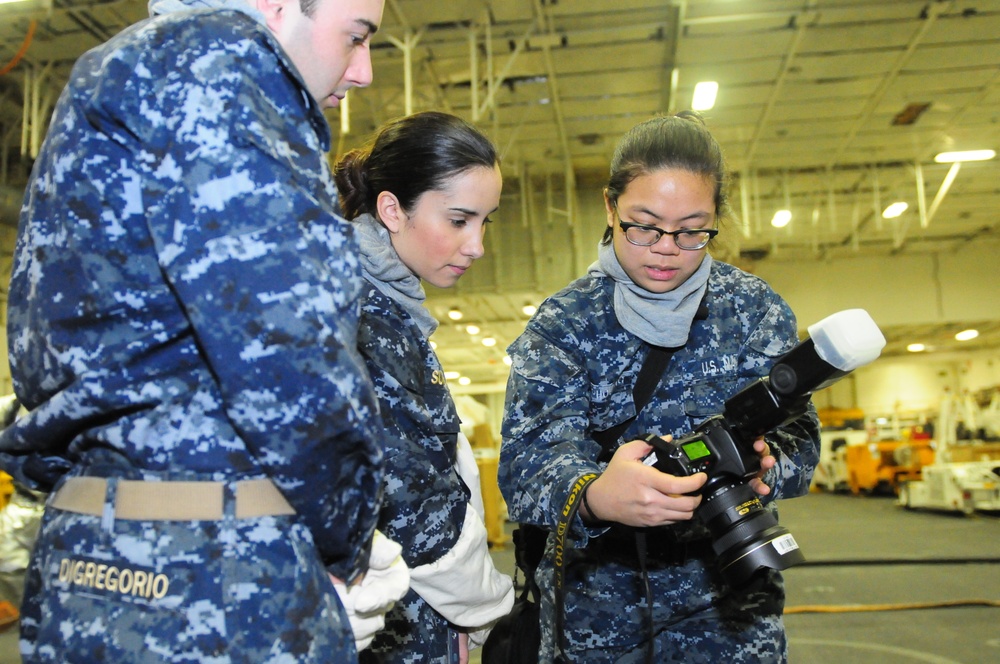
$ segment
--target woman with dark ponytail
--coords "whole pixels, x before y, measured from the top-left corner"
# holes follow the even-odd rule
[[[678,116],[652,118],[632,128],[617,144],[605,190],[606,229],[589,273],[546,300],[508,351],[513,361],[507,391],[498,481],[512,520],[562,532],[574,546],[559,557],[565,575],[563,632],[555,633],[556,572],[550,555],[534,574],[541,591],[542,661],[602,662],[785,662],[788,655],[782,617],[784,595],[781,573],[765,568],[740,587],[720,575],[709,530],[692,516],[701,502],[706,473],[673,476],[643,462],[653,448],[640,438],[645,434],[681,436],[722,410],[726,400],[767,373],[776,359],[798,343],[796,320],[790,308],[763,280],[711,257],[712,242],[726,213],[726,169],[721,148],[698,114],[685,112]],[[762,469],[748,484],[769,510],[777,499],[806,494],[819,455],[819,422],[811,405],[807,413],[753,442]],[[638,376],[649,357],[667,357],[648,383]],[[564,524],[559,517],[571,503],[580,507],[575,519]]]
[[[465,121],[446,113],[422,112],[383,125],[368,146],[345,155],[334,168],[341,209],[354,226],[360,248],[364,279],[358,344],[376,388],[384,426],[386,471],[385,492],[377,528],[400,545],[411,576],[411,589],[386,617],[386,627],[361,655],[361,662],[467,662],[469,648],[481,644],[493,622],[508,613],[513,603],[512,579],[496,570],[489,555],[478,484],[475,467],[468,441],[460,434],[460,422],[441,367],[428,341],[438,323],[424,305],[423,281],[441,288],[451,287],[484,252],[483,240],[489,217],[498,207],[502,183],[496,150],[489,140]]]

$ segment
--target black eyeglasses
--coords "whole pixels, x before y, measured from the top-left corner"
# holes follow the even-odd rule
[[[651,246],[655,244],[665,235],[671,236],[678,247],[684,250],[697,250],[706,246],[718,233],[718,229],[684,229],[673,231],[665,231],[656,227],[624,221],[618,213],[619,224],[623,231],[627,240],[633,245],[642,246]]]

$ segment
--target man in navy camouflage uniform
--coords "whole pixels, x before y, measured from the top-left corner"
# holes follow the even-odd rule
[[[21,646],[24,662],[343,662],[357,658],[348,615],[329,576],[353,583],[367,571],[382,477],[376,402],[356,346],[360,277],[355,244],[344,222],[333,215],[336,194],[324,155],[331,141],[322,107],[335,106],[350,87],[371,83],[369,40],[382,18],[380,0],[198,0],[153,0],[149,19],[80,57],[58,105],[27,190],[17,242],[9,298],[10,357],[16,394],[30,412],[2,433],[1,465],[25,486],[52,491],[26,583]]]
[[[495,569],[488,550],[486,529],[476,505],[482,507],[478,473],[469,443],[460,432],[460,420],[437,356],[428,341],[438,324],[425,305],[424,280],[440,288],[452,287],[472,262],[482,256],[485,227],[500,200],[501,179],[495,147],[475,128],[451,114],[428,111],[400,118],[383,125],[368,146],[345,154],[334,170],[343,209],[357,231],[365,280],[358,344],[376,388],[385,429],[386,487],[378,529],[400,544],[411,575],[411,589],[386,616],[386,626],[361,655],[362,663],[422,664],[466,661],[468,647],[482,643],[486,626],[509,612],[514,600],[512,580]],[[473,473],[461,473],[464,461]]]
[[[584,492],[579,514],[570,525],[564,624],[560,650],[568,661],[600,662],[643,661],[696,663],[785,661],[786,643],[782,621],[784,593],[780,573],[764,569],[744,587],[730,587],[715,568],[707,529],[691,519],[701,497],[687,495],[705,483],[704,473],[676,478],[641,463],[651,448],[637,438],[644,433],[680,436],[723,409],[723,402],[749,383],[767,374],[774,359],[798,343],[795,319],[790,309],[762,280],[712,258],[704,250],[725,207],[722,152],[696,115],[687,114],[640,123],[619,143],[606,192],[608,228],[591,272],[547,300],[509,350],[513,365],[508,387],[499,478],[512,520],[554,528],[577,480],[592,472],[600,475]],[[811,405],[807,414],[754,443],[766,472],[750,483],[766,500],[806,494],[819,451],[818,421]],[[650,345],[676,349],[651,399],[625,431],[611,460],[598,462],[602,447],[591,436],[637,415],[632,391]],[[555,650],[553,627],[553,566],[548,556],[536,575],[542,590],[543,661],[552,661]],[[647,572],[652,600],[652,644],[646,595],[634,537],[634,527],[645,527],[648,546]]]

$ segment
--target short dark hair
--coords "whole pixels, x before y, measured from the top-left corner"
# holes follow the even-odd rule
[[[632,181],[641,176],[660,169],[675,168],[708,177],[713,181],[716,217],[723,218],[729,213],[727,192],[728,172],[721,148],[707,128],[701,115],[694,111],[682,111],[674,116],[658,116],[634,126],[619,140],[611,163],[609,179],[605,191],[610,202],[615,203]],[[606,227],[602,241],[606,244],[612,240],[613,228]]]
[[[375,216],[378,194],[387,190],[395,195],[404,211],[411,211],[420,195],[428,191],[440,189],[449,178],[477,167],[494,168],[499,162],[496,147],[481,132],[461,118],[443,112],[427,111],[395,119],[382,126],[374,137],[365,147],[353,150],[344,155],[334,167],[334,177],[338,190],[340,206],[346,218],[351,219],[366,213]]]

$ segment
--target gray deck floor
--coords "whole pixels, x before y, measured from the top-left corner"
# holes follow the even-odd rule
[[[968,600],[1000,601],[1000,515],[979,515],[968,517],[949,514],[908,511],[896,506],[894,498],[815,493],[780,504],[781,522],[792,532],[807,558],[807,564],[786,570],[786,620],[791,664],[910,664],[919,662],[935,664],[975,664],[1000,663],[1000,607],[961,605]],[[509,573],[514,568],[511,548],[493,553],[497,566]],[[832,612],[796,612],[818,605]],[[850,608],[884,608],[879,611],[855,611]],[[926,604],[936,608],[906,608]]]
[[[790,659],[793,664],[838,664],[855,663],[906,664],[919,662],[935,664],[979,664],[1000,662],[1000,608],[981,606],[945,606],[972,600],[1000,601],[1000,517],[991,515],[963,516],[906,511],[896,506],[892,498],[856,497],[846,495],[814,494],[781,504],[781,521],[797,539],[809,562],[786,571],[787,599],[786,625],[790,641]],[[0,633],[0,664],[17,664],[15,629]],[[493,553],[499,568],[512,571],[513,551],[509,548]],[[796,613],[801,607],[824,606],[835,612]],[[854,606],[870,607],[885,605],[880,611],[848,611]],[[902,608],[925,604],[935,608]]]

